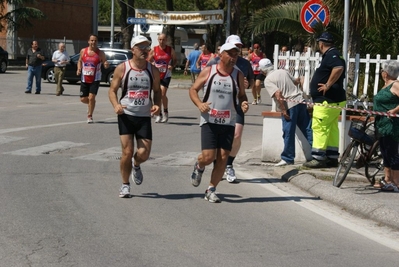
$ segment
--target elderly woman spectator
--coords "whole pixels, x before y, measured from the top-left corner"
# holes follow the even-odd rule
[[[399,112],[399,82],[397,79],[399,75],[399,62],[394,60],[389,60],[382,63],[381,76],[385,83],[384,87],[380,90],[374,98],[374,111],[384,112],[388,114],[388,116],[378,115],[375,120],[377,130],[380,136],[379,142],[384,164],[384,172],[385,176],[384,181],[381,185],[381,191],[399,192],[398,186],[399,184],[399,117],[395,117]]]

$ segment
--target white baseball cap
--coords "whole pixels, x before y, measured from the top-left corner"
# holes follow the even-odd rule
[[[237,35],[231,35],[229,36],[228,36],[225,43],[231,43],[236,45],[237,44],[243,45],[242,44],[240,37]]]
[[[273,65],[271,61],[269,59],[265,58],[259,61],[259,69],[264,72],[265,72],[272,67],[273,67]]]
[[[238,50],[238,51],[240,50],[235,44],[231,43],[226,43],[222,45],[220,49],[220,53],[222,53],[224,51],[228,51],[234,49]]]
[[[131,43],[131,47],[132,49],[135,45],[146,42],[149,44],[151,44],[151,41],[146,38],[146,37],[142,35],[139,35],[132,38]]]

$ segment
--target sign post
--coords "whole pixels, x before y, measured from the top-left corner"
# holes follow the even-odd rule
[[[127,23],[130,24],[135,24],[136,34],[136,36],[140,35],[138,33],[138,26],[137,26],[139,23],[141,27],[144,23],[144,25],[148,25],[145,23],[147,23],[146,18],[142,18],[128,17],[127,19]]]
[[[305,3],[301,10],[300,18],[302,26],[307,32],[312,33],[314,32],[312,26],[319,22],[322,22],[324,26],[327,26],[329,23],[330,16],[328,8],[324,4],[321,0],[309,0],[309,1]]]

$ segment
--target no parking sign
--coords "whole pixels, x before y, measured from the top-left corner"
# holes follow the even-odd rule
[[[314,26],[317,22],[322,21],[323,25],[327,26],[329,22],[329,18],[330,16],[328,8],[324,4],[321,0],[311,0],[307,2],[306,2],[302,8],[301,11],[300,17],[301,23],[303,27],[307,32],[312,33],[314,32],[312,26]]]

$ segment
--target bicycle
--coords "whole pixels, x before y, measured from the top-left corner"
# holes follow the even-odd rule
[[[346,178],[351,168],[354,166],[358,169],[364,167],[365,167],[365,176],[373,186],[375,182],[375,177],[383,168],[383,163],[382,156],[380,152],[379,142],[376,136],[376,130],[374,126],[374,121],[370,121],[372,115],[368,113],[365,119],[353,119],[349,128],[348,133],[352,140],[346,148],[343,153],[333,180],[333,186],[340,187]],[[354,103],[362,102],[363,97],[363,103],[359,103],[367,110],[367,96],[362,96],[359,100],[355,95],[349,94],[356,99]]]

